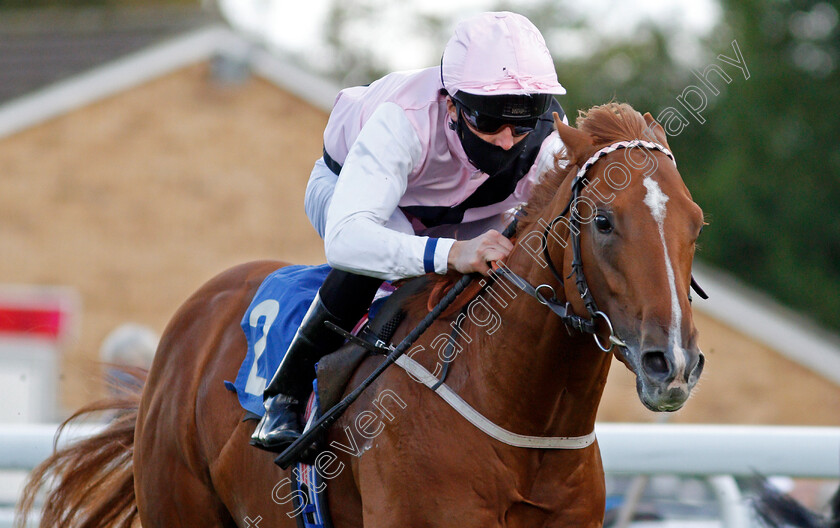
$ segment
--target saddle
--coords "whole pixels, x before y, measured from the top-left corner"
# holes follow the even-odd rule
[[[350,379],[361,362],[373,353],[368,349],[353,343],[347,343],[334,352],[323,357],[317,365],[317,382],[319,406],[322,414],[327,412],[340,400]],[[422,276],[408,281],[382,301],[381,306],[374,308],[360,323],[358,337],[375,346],[380,346],[389,343],[406,314],[404,308],[405,302],[428,284],[428,277]]]

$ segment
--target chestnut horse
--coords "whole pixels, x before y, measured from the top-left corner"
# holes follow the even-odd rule
[[[442,372],[435,336],[451,336],[458,352],[449,369],[445,384],[491,422],[517,434],[544,437],[580,437],[591,434],[613,354],[636,375],[638,396],[647,408],[657,411],[676,411],[686,402],[703,366],[690,306],[691,269],[696,239],[704,223],[702,211],[693,201],[670,155],[663,129],[625,104],[610,103],[581,114],[577,129],[556,123],[566,153],[535,189],[517,231],[517,243],[505,264],[515,275],[497,276],[494,285],[477,294],[483,308],[465,317],[443,317],[424,333],[409,355],[431,372]],[[273,464],[273,455],[247,445],[255,423],[245,420],[235,394],[224,389],[223,380],[234,380],[247,348],[240,321],[263,278],[284,263],[256,262],[235,267],[210,280],[180,308],[165,330],[141,396],[115,403],[119,417],[101,433],[51,457],[33,475],[23,506],[28,507],[40,483],[53,482],[42,513],[44,525],[68,527],[129,527],[138,519],[144,528],[294,526],[289,474]],[[328,431],[329,456],[319,459],[335,527],[468,527],[601,526],[605,507],[604,477],[597,441],[577,450],[514,447],[486,435],[397,365],[389,367]],[[543,305],[548,299],[565,308],[596,335],[584,334]],[[396,336],[404,336],[425,313],[425,304],[413,303]],[[364,360],[350,379],[351,390],[383,360],[373,355]],[[537,286],[537,300],[511,285],[515,277]],[[606,354],[608,340],[619,344]]]

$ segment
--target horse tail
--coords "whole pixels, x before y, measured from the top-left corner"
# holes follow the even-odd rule
[[[114,416],[99,433],[58,449],[31,472],[17,508],[16,528],[23,528],[40,488],[46,485],[48,489],[43,502],[40,526],[75,528],[130,528],[138,515],[134,487],[133,456],[135,427],[146,371],[141,369],[121,369],[135,379],[136,384],[122,385],[118,396],[95,402],[82,408],[61,424],[56,435],[56,444],[66,426],[77,419],[94,413],[105,412]]]
[[[794,526],[805,528],[840,528],[840,489],[836,491],[830,503],[831,509],[831,519],[827,519],[820,515],[808,509],[788,495],[783,493],[774,486],[764,476],[757,476],[754,482],[758,490],[752,504],[762,525],[772,528]]]

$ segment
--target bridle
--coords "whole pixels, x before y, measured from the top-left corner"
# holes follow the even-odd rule
[[[563,303],[557,299],[555,289],[547,283],[534,287],[523,278],[505,267],[499,267],[494,270],[495,274],[506,278],[519,288],[524,291],[549,308],[560,317],[566,326],[581,332],[592,334],[597,345],[603,352],[610,352],[614,346],[628,347],[625,343],[615,335],[611,321],[607,314],[599,310],[585,277],[581,255],[580,218],[571,211],[578,202],[581,193],[590,182],[586,178],[587,171],[599,160],[618,150],[638,147],[662,152],[676,164],[674,156],[669,149],[659,143],[641,140],[615,142],[598,150],[579,168],[571,185],[572,196],[561,213],[545,226],[542,235],[542,253],[550,271],[560,285],[574,275],[577,289],[589,315],[589,319],[574,314],[570,302]],[[570,274],[565,279],[554,264],[548,251],[548,241],[549,233],[556,223],[565,218],[569,214],[570,235],[573,254]],[[597,321],[600,317],[605,322],[609,331],[607,345],[603,344],[597,333]],[[707,296],[692,277],[691,286],[703,299]],[[550,297],[544,295],[542,291],[550,292]]]

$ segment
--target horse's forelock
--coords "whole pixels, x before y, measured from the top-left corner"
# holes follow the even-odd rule
[[[577,121],[578,129],[587,133],[592,137],[594,146],[600,148],[618,141],[628,141],[636,139],[651,140],[651,136],[647,129],[647,125],[641,114],[625,103],[618,103],[612,102],[604,105],[596,106],[586,111],[581,111]]]

